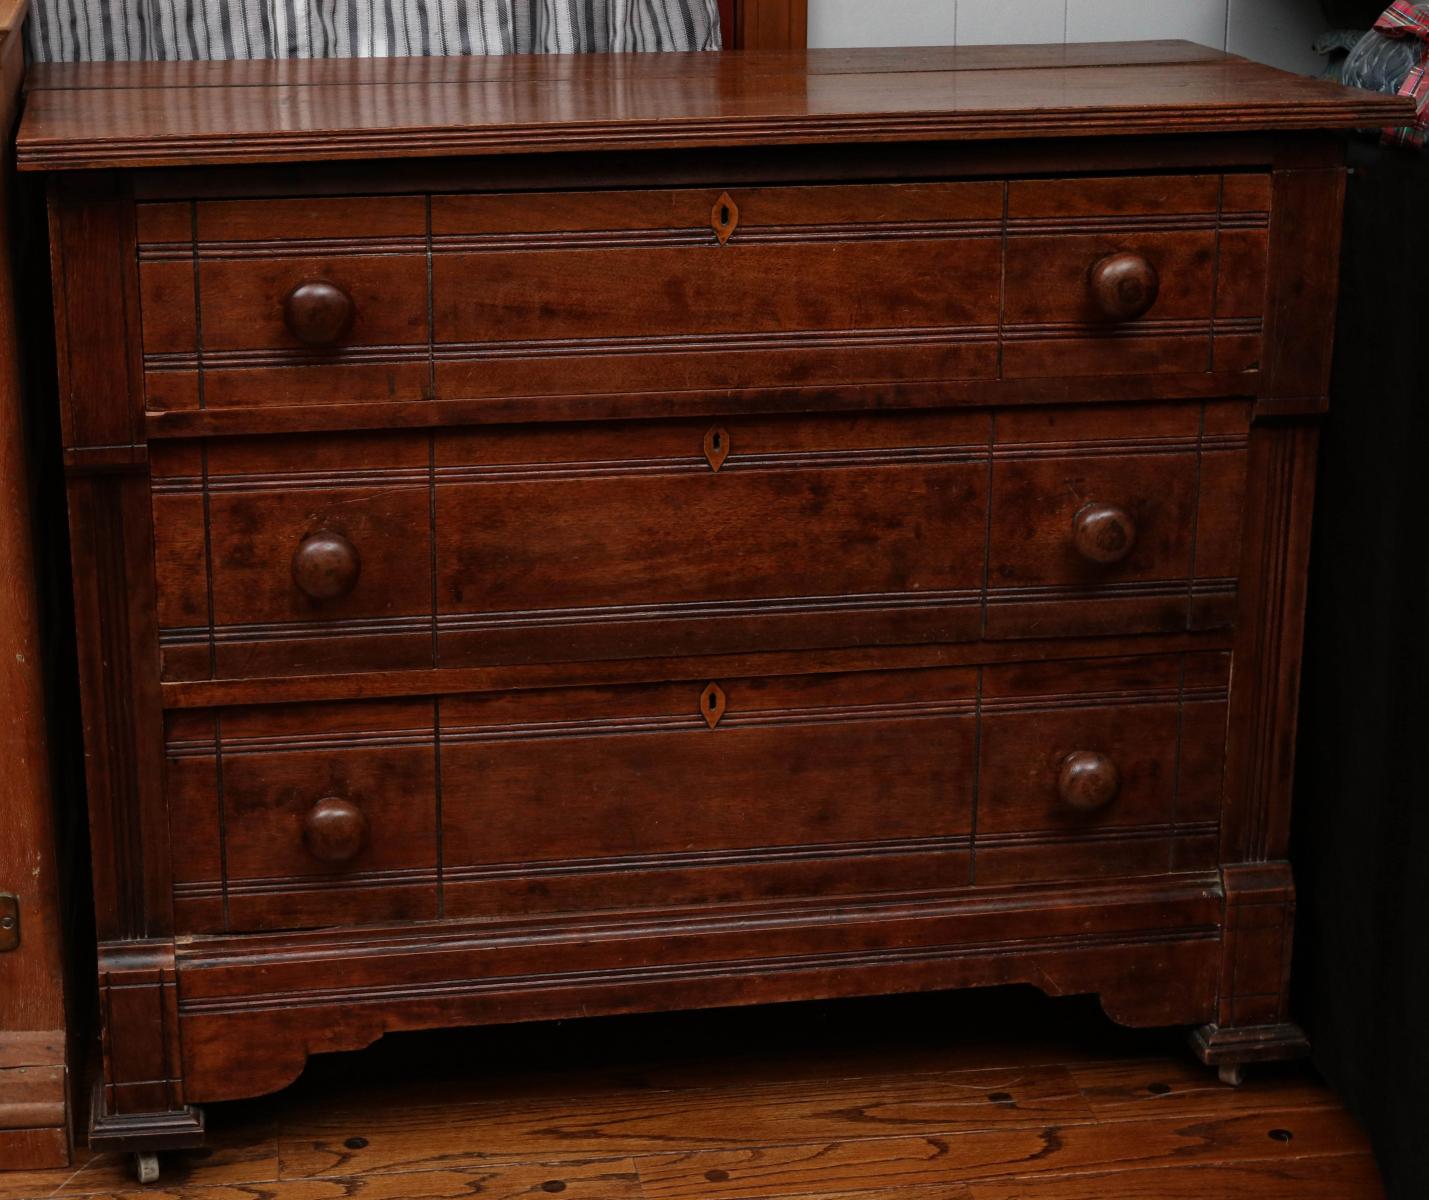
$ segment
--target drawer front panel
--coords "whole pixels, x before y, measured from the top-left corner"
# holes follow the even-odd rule
[[[851,676],[783,678],[525,693],[442,701],[444,887],[448,915],[735,902],[965,885],[972,806],[976,671],[937,670]]]
[[[176,918],[187,931],[248,930],[428,919],[437,916],[437,867],[435,710],[432,701],[398,701],[170,714],[167,726],[167,780],[175,877]]]
[[[1012,181],[1009,185],[1002,373],[1008,378],[1144,373],[1253,370],[1259,366],[1269,253],[1270,181],[1266,175],[1202,176]],[[1097,286],[1097,266],[1116,257],[1135,259],[1155,279],[1155,293],[1123,310]]]
[[[437,450],[438,622],[443,665],[528,659],[553,654],[579,658],[967,638],[978,635],[986,516],[988,417],[984,414],[895,415],[483,431],[439,437]]]
[[[347,197],[294,200],[205,201],[190,205],[169,203],[138,206],[139,272],[148,407],[152,410],[336,403],[369,400],[420,400],[430,395],[426,203],[423,197]],[[307,326],[314,313],[290,313],[285,302],[294,290],[314,283],[337,289],[349,307],[348,319],[328,328]]]
[[[983,670],[976,876],[978,884],[1014,883],[1026,879],[1064,879],[1210,868],[1217,862],[1219,801],[1228,714],[1229,654],[1207,653],[1182,656],[991,666]]]
[[[1205,406],[1147,406],[1130,413],[1090,408],[1013,410],[998,413],[992,477],[987,635],[991,637],[1072,636],[1222,627],[1233,622],[1248,444],[1249,406],[1229,401]],[[1098,535],[1122,540],[1097,545]]]
[[[574,193],[543,196],[433,197],[433,287],[438,389],[442,395],[467,396],[862,382],[904,379],[996,377],[1003,185],[972,183]]]
[[[155,445],[151,458],[160,640],[164,677],[175,679],[430,666],[432,659],[430,456],[426,438],[362,435],[335,439]],[[341,538],[354,550],[348,578],[306,579],[302,567],[318,538]]]
[[[1270,222],[1269,175],[1237,174],[899,184],[708,188],[145,203],[138,206],[139,275],[148,408],[155,410],[649,392],[771,387],[816,387],[1044,377],[1253,371],[1261,358]],[[1099,265],[1112,258],[1131,259],[1157,283],[1147,305],[1120,308],[1121,282],[1103,283]],[[293,308],[289,295],[315,286],[326,289]]]
[[[486,428],[453,432],[160,444],[152,457],[163,677],[175,680],[956,641],[1223,628],[1233,623],[1249,410],[1244,401],[1160,406],[763,418]],[[309,559],[346,553],[346,577],[304,578]],[[1089,520],[1095,536],[1123,535],[1110,557],[1083,536]]]
[[[180,925],[193,933],[446,916],[475,918],[787,902],[837,904],[842,897],[959,891],[972,886],[1205,870],[1215,865],[1227,706],[1228,654],[1210,652],[1155,657],[544,689],[408,700],[173,714],[168,725],[168,783]]]

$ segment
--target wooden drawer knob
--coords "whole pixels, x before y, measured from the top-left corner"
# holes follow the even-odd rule
[[[1083,811],[1090,811],[1102,808],[1114,800],[1119,790],[1120,782],[1119,772],[1110,758],[1104,754],[1092,751],[1074,751],[1063,759],[1057,782],[1058,795],[1063,802],[1073,808]]]
[[[357,584],[361,567],[360,558],[356,548],[347,538],[337,533],[321,532],[309,535],[302,540],[293,556],[292,572],[295,585],[309,597],[318,600],[330,600],[349,594]]]
[[[337,797],[324,797],[316,802],[304,818],[303,837],[306,849],[315,859],[328,864],[340,864],[350,861],[360,853],[368,841],[368,822],[364,813],[352,801]]]
[[[339,286],[326,280],[304,282],[293,289],[283,301],[284,322],[289,332],[297,339],[307,345],[318,347],[332,346],[340,342],[350,329],[355,315],[355,305],[351,296]]]
[[[1132,552],[1138,534],[1135,521],[1127,511],[1114,505],[1092,502],[1080,508],[1073,518],[1073,542],[1078,553],[1088,561],[1100,564],[1114,564],[1122,561]]]
[[[1129,321],[1141,317],[1151,309],[1159,294],[1159,276],[1153,264],[1141,254],[1126,252],[1105,256],[1092,267],[1090,281],[1093,296],[1098,307],[1106,317],[1114,321]]]

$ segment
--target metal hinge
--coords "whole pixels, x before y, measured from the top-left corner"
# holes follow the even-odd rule
[[[0,893],[0,953],[16,950],[20,943],[20,918],[18,897],[11,893]]]

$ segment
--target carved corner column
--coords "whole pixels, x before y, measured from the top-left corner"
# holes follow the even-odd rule
[[[1294,1057],[1309,1051],[1304,1033],[1286,1018],[1295,898],[1288,864],[1279,862],[1224,868],[1223,934],[1220,989],[1215,1022],[1198,1028],[1192,1035],[1193,1047],[1202,1061],[1212,1065],[1246,1063]]]
[[[1223,1065],[1299,1056],[1309,1049],[1303,1033],[1290,1022],[1287,999],[1296,892],[1287,856],[1317,430],[1312,424],[1279,421],[1252,428],[1250,485],[1241,578],[1240,620],[1235,647],[1221,855],[1223,892],[1222,957],[1216,1020],[1193,1033],[1193,1049],[1208,1064]]]
[[[177,982],[172,941],[102,943],[99,949],[99,986],[102,1028],[103,1077],[96,1082],[92,1102],[89,1139],[92,1148],[136,1150],[176,1148],[201,1145],[205,1135],[202,1111],[185,1104],[177,1006]]]
[[[1271,265],[1267,302],[1266,360],[1252,428],[1233,675],[1221,846],[1223,905],[1221,973],[1215,1022],[1194,1031],[1191,1044],[1203,1061],[1232,1069],[1242,1063],[1296,1057],[1308,1051],[1308,1042],[1287,1009],[1296,892],[1288,857],[1296,736],[1320,415],[1327,404],[1345,180],[1342,142],[1330,140],[1295,145],[1274,172]]]
[[[97,933],[102,1076],[94,1085],[89,1140],[95,1148],[149,1151],[198,1145],[203,1139],[203,1116],[185,1102],[177,1002],[168,817],[163,783],[164,753],[149,473],[143,414],[142,359],[133,314],[138,312],[133,204],[114,177],[93,176],[53,183],[50,196],[51,251],[54,269],[61,418],[65,462]],[[128,296],[125,306],[93,299]]]

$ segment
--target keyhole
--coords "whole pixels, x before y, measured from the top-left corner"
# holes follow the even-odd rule
[[[711,682],[704,690],[701,696],[698,709],[709,728],[713,729],[717,727],[725,712],[726,698],[721,688],[715,683]]]
[[[709,219],[720,245],[725,244],[732,235],[739,221],[739,207],[730,195],[726,192],[719,195],[709,211]]]
[[[719,471],[729,452],[729,441],[722,427],[715,426],[706,431],[702,444],[703,454],[710,466],[715,472]]]

